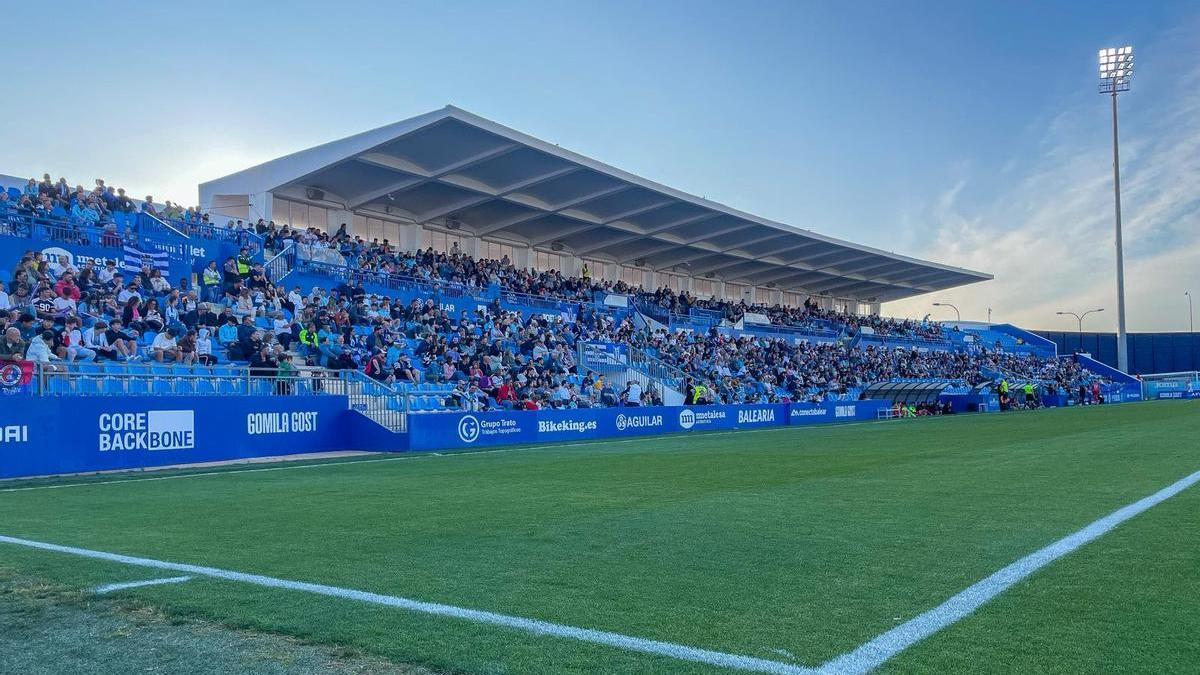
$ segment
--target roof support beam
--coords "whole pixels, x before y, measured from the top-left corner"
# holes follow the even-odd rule
[[[645,235],[639,234],[629,234],[622,230],[619,230],[620,234],[614,237],[607,238],[600,243],[595,244],[578,249],[575,252],[577,256],[587,255],[611,246],[640,238]]]
[[[749,277],[739,277],[737,270],[753,266],[759,266],[765,264],[757,260],[745,260],[729,263],[725,263],[721,266],[707,271],[711,271],[725,280],[730,280],[740,278],[744,278],[748,281],[750,281]]]
[[[440,177],[490,160],[512,152],[523,146],[515,143],[509,143],[485,150],[470,157],[447,164],[433,171],[426,171],[408,161],[379,153],[368,153],[358,158],[366,163],[396,171],[403,171],[417,175],[418,179],[400,188],[372,191],[348,200],[347,208],[351,210],[393,192],[410,190],[435,180]]]
[[[659,200],[651,204],[640,207],[603,219],[604,224],[611,224],[623,220],[623,219],[665,207],[675,203],[675,199]]]
[[[395,192],[401,192],[424,182],[420,177],[408,176],[400,180],[388,184],[383,187],[353,196],[348,198],[346,204],[346,209],[352,211],[366,204],[368,204]]]
[[[618,227],[611,221],[604,223],[598,223],[589,228],[584,228],[571,233],[576,234],[584,231],[608,225],[620,231],[627,232],[628,236],[609,245],[621,243],[639,238],[648,237],[667,231],[680,226],[713,218],[721,214],[714,212],[689,217],[666,223],[638,232],[634,232]],[[672,242],[673,246],[679,246],[679,242]]]
[[[549,171],[539,175],[510,184],[493,193],[481,195],[470,202],[457,208],[461,210],[494,200],[516,191],[542,183],[580,170],[579,166],[569,166]],[[515,224],[521,222],[545,215],[545,213],[540,211],[532,214],[526,214],[511,221],[507,220],[498,222],[505,224],[491,223],[476,230],[476,234],[481,236]],[[532,207],[521,205],[525,208]]]
[[[864,260],[867,260],[875,257],[875,254],[865,254],[832,263],[836,267],[827,265],[817,265],[815,269],[826,270],[838,274],[849,273],[845,271],[844,266]],[[863,269],[858,269],[853,273],[862,275]]]
[[[822,294],[826,295],[835,296],[840,295],[844,296],[848,295],[855,296],[858,294],[850,292],[856,289],[873,287],[879,285],[873,282],[865,282],[859,281],[850,283],[840,284],[823,289]],[[856,296],[854,299],[858,299]]]
[[[358,156],[355,159],[360,162],[370,165],[395,171],[403,172],[422,177],[428,177],[429,172],[414,163],[407,160],[382,153],[374,152],[369,152]]]
[[[688,248],[683,250],[680,254],[669,257],[658,263],[655,270],[662,270],[674,267],[683,264],[687,264],[691,262],[715,254],[710,251],[699,250],[692,248]],[[687,273],[691,274],[690,268]]]
[[[787,234],[782,232],[775,232],[769,235],[758,237],[748,240],[738,242],[736,245],[725,248],[724,251],[741,251],[748,246],[772,240],[780,237],[787,236]],[[749,256],[754,254],[746,252]]]
[[[696,244],[705,240],[757,226],[752,223],[742,223],[737,225],[732,226],[721,229],[714,232],[705,233],[692,238],[682,243],[689,245]]]
[[[556,212],[572,208],[590,201],[631,189],[633,185],[627,184],[623,184],[595,191],[591,193],[557,204],[552,207],[552,211]],[[590,214],[588,214],[589,218],[595,218]]]
[[[626,258],[620,262],[630,262],[631,260],[635,261],[639,259],[644,259],[648,257],[677,247],[677,244],[666,243],[640,252],[633,258],[626,257]],[[663,268],[657,267],[653,268],[657,270]]]
[[[791,268],[786,269],[770,272],[756,279],[756,284],[767,284],[780,281],[784,279],[804,276],[798,270]]]
[[[535,238],[531,238],[529,242],[530,246],[537,246],[549,242],[562,239],[586,231],[593,229],[598,226],[588,223],[581,224],[556,233],[552,235]],[[542,216],[547,214],[538,214]]]

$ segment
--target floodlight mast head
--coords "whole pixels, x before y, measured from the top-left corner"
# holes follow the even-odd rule
[[[1131,78],[1133,71],[1133,49],[1130,45],[1125,47],[1100,49],[1098,58],[1100,82],[1099,87],[1100,93],[1113,94],[1129,90]]]

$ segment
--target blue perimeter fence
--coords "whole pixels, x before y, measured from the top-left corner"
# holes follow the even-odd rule
[[[676,433],[734,430],[877,420],[891,407],[889,401],[875,400],[785,404],[446,413],[408,416],[408,433],[392,432],[355,410],[346,394],[315,396],[183,396],[62,397],[6,396],[11,405],[0,407],[0,478],[9,478],[134,469],[346,450],[401,452],[517,444],[558,443]]]

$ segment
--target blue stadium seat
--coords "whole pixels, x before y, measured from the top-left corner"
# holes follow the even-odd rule
[[[21,189],[14,187],[8,187],[7,191],[11,199],[19,202],[22,195]]]
[[[205,378],[201,378],[196,381],[195,389],[197,394],[202,395],[212,395],[218,392],[213,380]]]
[[[264,378],[254,378],[251,382],[250,393],[253,395],[270,395],[274,393],[274,382],[272,379]]]
[[[100,374],[103,370],[101,364],[91,363],[81,363],[77,364],[76,368],[80,374]]]
[[[89,377],[81,377],[77,379],[77,392],[80,394],[100,394],[100,382],[97,378]]]
[[[190,395],[196,393],[197,379],[189,377],[180,377],[175,382],[175,393],[182,395]]]
[[[171,394],[173,391],[172,381],[164,378],[155,378],[152,382],[151,392],[157,394]]]
[[[149,393],[149,381],[144,377],[133,377],[128,380],[128,393],[133,394],[145,394]]]

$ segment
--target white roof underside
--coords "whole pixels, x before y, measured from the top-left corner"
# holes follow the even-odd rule
[[[296,153],[200,185],[201,205],[211,206],[215,196],[273,193],[281,197],[349,210],[366,216],[460,228],[462,233],[679,274],[871,302],[893,300],[993,278],[987,274],[901,256],[771,221],[650,181],[561,148],[454,107],[450,107]],[[325,192],[319,202],[305,196],[311,187]]]

